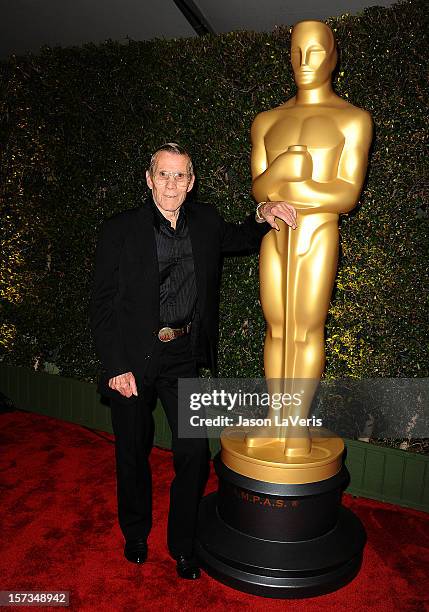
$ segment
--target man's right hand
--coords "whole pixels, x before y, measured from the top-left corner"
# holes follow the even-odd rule
[[[291,205],[286,202],[280,201],[276,201],[272,202],[267,202],[261,203],[259,210],[259,215],[277,231],[280,229],[276,221],[276,217],[281,219],[293,229],[297,228],[296,220],[297,216],[296,209]]]
[[[125,397],[129,398],[133,395],[138,396],[136,384],[134,376],[132,372],[129,372],[110,378],[108,384],[110,388],[115,390]]]

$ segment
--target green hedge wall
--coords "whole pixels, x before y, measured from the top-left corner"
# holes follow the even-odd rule
[[[198,176],[198,197],[215,204],[227,220],[238,221],[255,208],[250,193],[250,124],[257,113],[280,104],[295,93],[289,59],[290,29],[282,26],[271,33],[244,32],[169,41],[131,42],[125,47],[114,42],[77,48],[46,48],[37,56],[13,57],[1,66],[0,120],[1,160],[0,175],[1,215],[0,326],[3,363],[30,366],[89,381],[94,380],[99,366],[88,328],[88,306],[96,234],[101,221],[110,214],[138,205],[147,192],[143,175],[151,152],[167,139],[180,142],[192,152]],[[373,114],[375,134],[367,181],[359,208],[341,220],[342,253],[337,283],[327,325],[327,376],[427,376],[427,212],[425,198],[428,182],[424,151],[429,137],[424,113],[428,48],[426,34],[427,3],[423,0],[410,0],[388,8],[372,8],[357,16],[344,15],[329,21],[338,39],[340,58],[334,81],[337,93]],[[223,376],[261,376],[264,323],[258,300],[258,258],[228,258],[224,264],[221,318],[220,370]]]

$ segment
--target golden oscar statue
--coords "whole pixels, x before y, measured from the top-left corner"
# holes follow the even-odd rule
[[[369,114],[338,97],[332,90],[331,75],[337,61],[336,47],[332,31],[324,24],[313,20],[296,24],[292,36],[291,60],[298,94],[279,107],[257,115],[252,127],[252,193],[258,202],[284,200],[294,205],[297,211],[297,230],[292,230],[280,220],[280,232],[271,231],[263,240],[260,263],[260,286],[262,307],[267,323],[264,358],[266,379],[305,379],[317,382],[321,378],[325,363],[324,328],[337,267],[338,251],[338,214],[349,212],[357,203],[366,172],[368,152],[372,136],[372,123]],[[288,435],[278,424],[272,431],[255,438],[247,437],[248,446],[270,443],[272,438],[284,442],[284,453],[289,456],[305,456],[311,454],[311,444],[307,429],[288,427]],[[308,381],[299,416],[307,417],[315,386]],[[290,414],[284,412],[278,422]]]
[[[348,472],[343,464],[344,442],[329,432],[310,434],[308,427],[284,425],[292,415],[306,419],[325,364],[324,329],[337,268],[339,245],[338,217],[356,207],[366,173],[368,154],[372,138],[372,122],[369,114],[337,96],[332,89],[331,78],[337,62],[336,43],[331,29],[320,21],[303,21],[294,26],[291,39],[291,61],[297,89],[296,95],[280,106],[257,115],[252,126],[252,193],[257,203],[285,201],[297,209],[297,227],[293,229],[278,219],[279,231],[271,230],[263,240],[260,257],[260,291],[262,308],[267,324],[264,353],[265,375],[270,392],[301,393],[302,400],[298,408],[284,407],[280,412],[270,408],[271,426],[254,431],[236,427],[224,429],[221,437],[222,449],[216,467],[219,478],[217,513],[226,524],[250,537],[240,539],[230,533],[222,537],[249,553],[248,565],[244,564],[245,552],[239,563],[232,552],[231,566],[247,567],[240,579],[232,580],[233,570],[219,567],[216,555],[210,554],[205,564],[226,582],[261,595],[287,597],[309,596],[333,590],[351,580],[359,569],[366,534],[357,518],[341,506],[341,494],[348,481]],[[256,554],[252,536],[268,543],[258,549],[259,559],[250,558]],[[275,557],[281,558],[269,579],[266,572]],[[255,582],[254,569],[258,565],[264,569],[257,578],[258,588],[249,586]],[[267,514],[270,503],[285,509],[282,515],[273,511]],[[313,562],[308,564],[309,541],[314,547]],[[223,535],[211,526],[219,542]],[[274,579],[284,577],[283,589]],[[300,566],[303,556],[307,558],[305,570]],[[229,558],[224,549],[219,556]],[[350,540],[347,548],[344,539]]]

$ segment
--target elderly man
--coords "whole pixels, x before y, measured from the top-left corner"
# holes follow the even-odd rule
[[[168,524],[168,548],[177,565],[179,577],[190,579],[199,578],[200,572],[192,551],[199,502],[207,479],[209,460],[207,439],[178,438],[177,383],[179,377],[196,377],[198,364],[205,364],[215,371],[218,330],[220,269],[221,253],[257,250],[263,236],[272,226],[277,228],[275,215],[295,228],[295,210],[284,202],[263,204],[258,207],[256,219],[253,214],[240,225],[225,222],[213,206],[185,200],[195,181],[191,158],[185,150],[175,143],[169,143],[154,152],[145,178],[152,195],[141,207],[122,212],[104,222],[98,241],[91,311],[91,322],[98,352],[104,371],[99,387],[101,393],[110,397],[112,422],[115,438],[118,513],[119,523],[125,539],[124,555],[130,562],[143,563],[147,556],[147,540],[151,527],[152,499],[149,457],[153,442],[153,408],[159,396],[171,430],[175,477],[171,485]]]

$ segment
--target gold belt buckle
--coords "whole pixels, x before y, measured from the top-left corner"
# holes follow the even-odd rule
[[[158,335],[159,340],[163,342],[168,342],[176,338],[175,330],[169,327],[164,327],[159,330]]]

